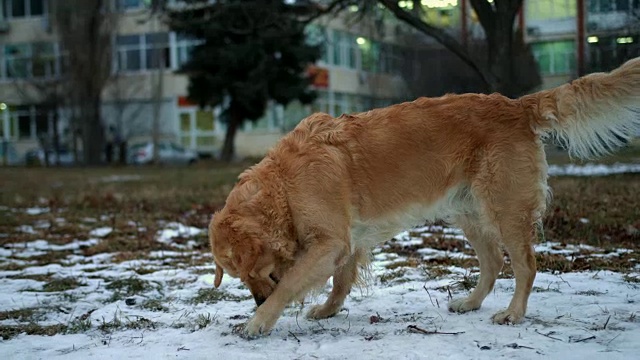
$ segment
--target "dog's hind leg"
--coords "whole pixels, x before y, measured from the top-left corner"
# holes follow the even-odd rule
[[[536,235],[536,230],[534,224],[516,216],[509,218],[504,218],[500,219],[503,242],[511,260],[511,265],[514,272],[516,285],[514,294],[508,308],[495,314],[492,318],[493,322],[500,324],[517,323],[521,322],[525,314],[529,298],[533,285],[536,274],[536,261],[533,246],[533,241]]]
[[[475,251],[479,261],[480,267],[480,278],[476,287],[468,297],[455,299],[451,300],[448,306],[450,311],[463,313],[480,308],[483,301],[492,289],[504,262],[503,253],[498,244],[497,239],[497,234],[493,230],[484,228],[477,216],[461,216],[454,221],[454,224],[462,228],[467,239]]]
[[[333,288],[328,298],[324,304],[312,306],[305,316],[310,319],[322,319],[331,317],[337,314],[341,308],[347,295],[349,294],[353,284],[356,280],[358,275],[358,266],[363,261],[362,258],[366,256],[364,249],[358,249],[352,254],[344,265],[337,269],[333,276]]]

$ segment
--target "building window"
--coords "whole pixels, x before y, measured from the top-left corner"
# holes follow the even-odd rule
[[[145,57],[146,69],[170,68],[170,57],[169,38],[168,33],[151,33],[144,36]]]
[[[377,72],[379,69],[380,57],[380,45],[378,42],[367,39],[363,37],[359,37],[356,39],[357,45],[358,44],[361,57],[361,70],[371,72]]]
[[[44,0],[30,0],[30,15],[33,16],[40,16],[44,14]]]
[[[356,37],[352,34],[336,30],[333,33],[332,45],[333,49],[333,64],[339,66],[355,69],[357,68],[357,46]]]
[[[169,38],[168,33],[151,33],[142,35],[121,35],[116,37],[116,63],[119,71],[132,72],[136,71],[158,69],[163,65],[164,68],[168,68],[171,60],[170,55]]]
[[[315,46],[321,46],[322,50],[321,57],[318,61],[327,64],[329,63],[329,54],[328,39],[327,30],[323,27],[316,25],[311,25],[305,26],[306,41],[308,45]]]
[[[9,136],[17,137],[19,139],[36,139],[41,136],[45,136],[49,135],[53,129],[52,122],[55,110],[49,110],[37,105],[23,105],[19,106],[10,106],[8,110],[10,123]]]
[[[117,0],[116,5],[117,9],[122,11],[131,10],[142,8],[144,4],[142,0]]]
[[[525,2],[527,19],[532,20],[541,20],[558,19],[575,17],[577,13],[577,0],[538,0],[536,1],[529,1]]]
[[[575,59],[575,41],[554,41],[552,42],[545,42],[535,43],[531,45],[533,54],[537,62],[542,75],[568,75],[574,73],[576,68]]]
[[[615,36],[601,37],[591,36],[593,41],[588,43],[590,71],[610,71],[618,67],[626,61],[631,59],[640,55],[640,48],[636,43],[640,38],[640,34],[631,34],[623,36]]]
[[[311,107],[312,113],[321,112],[329,114],[329,104],[328,93],[325,91],[318,91],[316,100],[312,103]]]
[[[142,69],[141,48],[141,40],[139,35],[123,35],[117,36],[116,43],[116,49],[118,69],[124,71],[136,71]]]
[[[45,12],[45,0],[4,0],[2,10],[5,17],[10,19],[17,18],[21,18],[33,16],[42,16]]]
[[[56,54],[55,43],[32,43],[31,68],[32,66],[31,72],[33,77],[43,78],[50,78],[59,74],[59,68],[58,57]]]
[[[4,46],[4,59],[7,78],[26,78],[30,76],[30,64],[31,50],[29,44],[12,44]]]
[[[22,0],[10,0],[11,11],[9,12],[13,18],[24,17],[26,16],[27,12],[26,8],[28,3],[28,1]]]
[[[458,26],[460,21],[460,7],[456,2],[452,1],[430,0],[424,0],[420,2],[424,7],[422,17],[425,22],[441,27],[451,27]],[[410,1],[406,1],[405,3],[410,3]]]
[[[334,93],[333,102],[333,106],[332,110],[330,114],[335,117],[339,117],[343,114],[348,113],[347,107],[348,107],[346,95],[342,93]]]
[[[190,60],[195,47],[205,42],[203,40],[179,34],[177,34],[176,39],[176,46],[175,44],[176,52],[176,68],[180,68]]]
[[[5,77],[10,79],[29,78],[47,78],[54,77],[60,74],[60,57],[56,43],[36,43],[8,44],[3,47],[2,67],[4,74],[0,74]]]
[[[639,9],[639,2],[636,0],[589,0],[588,3],[588,11],[591,13],[604,13],[616,11],[621,11],[625,12],[631,9]]]

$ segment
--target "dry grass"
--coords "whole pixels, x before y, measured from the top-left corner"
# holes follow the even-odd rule
[[[114,253],[116,262],[139,258],[153,250],[167,250],[164,244],[154,241],[154,236],[163,222],[178,221],[186,225],[206,228],[212,213],[221,207],[238,174],[250,164],[246,163],[230,166],[204,164],[198,167],[184,168],[161,168],[157,167],[73,169],[13,168],[0,169],[2,190],[0,197],[0,232],[11,236],[0,237],[0,245],[12,242],[26,242],[45,238],[50,244],[64,244],[76,239],[88,239],[91,229],[102,226],[112,227],[113,231],[97,244],[81,249],[83,254],[89,256],[102,253]],[[569,244],[584,243],[613,250],[618,247],[638,249],[640,234],[640,175],[615,175],[604,177],[553,177],[550,181],[554,196],[544,223],[547,240]],[[468,254],[473,254],[464,241],[433,236],[423,238],[423,245],[403,248],[391,246],[388,250],[409,257],[418,249],[424,247]],[[567,263],[550,256],[540,261],[542,268],[549,269],[576,270],[604,266],[607,260],[584,263],[578,260]],[[30,258],[39,263],[59,263],[71,252],[57,251]],[[49,212],[30,216],[23,209],[36,206],[49,208]],[[206,252],[208,246],[206,236],[197,237],[196,249]],[[622,154],[620,160],[640,153],[634,146]],[[20,264],[0,264],[1,270],[20,269]],[[129,177],[127,181],[104,182],[107,177]],[[17,229],[24,225],[32,226],[32,231],[26,232]],[[475,262],[468,262],[467,266],[475,266]],[[195,265],[204,263],[196,260]]]

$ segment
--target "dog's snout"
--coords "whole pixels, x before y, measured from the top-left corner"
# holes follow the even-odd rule
[[[266,297],[258,296],[254,296],[254,301],[255,299],[256,304],[258,307],[262,305],[266,300]]]

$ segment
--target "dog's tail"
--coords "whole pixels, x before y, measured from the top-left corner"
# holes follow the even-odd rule
[[[628,61],[620,67],[609,73],[596,73],[588,75],[556,88],[521,97],[522,104],[534,114],[532,118],[533,126],[538,132],[555,136],[563,145],[568,147],[570,155],[582,158],[590,158],[607,154],[624,145],[633,137],[640,134],[640,57]]]

